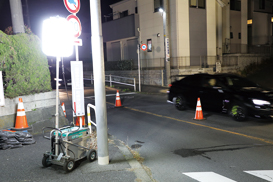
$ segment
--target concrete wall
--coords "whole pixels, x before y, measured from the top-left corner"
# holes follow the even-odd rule
[[[137,6],[136,1],[137,0],[125,0],[122,2],[120,2],[110,5],[111,9],[112,7],[113,14],[113,18],[114,20],[120,18],[120,14],[118,14],[124,11],[128,10],[128,15],[134,14],[135,12],[135,7]]]
[[[252,45],[267,44],[269,43],[269,37],[271,34],[269,31],[271,27],[269,27],[271,24],[270,20],[268,16],[268,14],[264,13],[257,12],[253,12],[253,16],[252,31]]]
[[[149,59],[160,58],[164,57],[164,43],[163,24],[163,20],[162,13],[158,12],[154,12],[154,0],[138,0],[139,20],[140,24],[141,38],[141,42],[147,44],[147,39],[151,39],[152,41],[152,52],[142,51],[140,53],[141,59]],[[158,32],[160,35],[160,37],[157,37]]]
[[[231,10],[230,13],[230,32],[233,34],[233,38],[230,37],[230,43],[233,44],[241,44],[241,39],[239,39],[239,33],[241,33],[241,11],[235,11]],[[244,22],[245,24],[247,23],[245,22]],[[232,49],[232,47],[230,48]],[[232,50],[230,51],[232,52]]]
[[[175,47],[177,51],[177,56],[175,56],[175,50],[174,52],[173,50],[174,54],[171,56],[176,57],[183,57],[181,56],[189,57],[190,55],[190,38],[189,19],[189,1],[186,1],[176,0],[176,5],[175,7],[177,20],[174,19],[172,23],[172,28],[176,23],[176,29],[173,31],[170,32],[175,35],[174,32],[175,31],[177,35],[177,37],[175,37],[172,39],[171,46],[174,50]],[[190,59],[188,59],[184,61],[184,65],[187,66],[191,65],[190,64]]]
[[[12,99],[5,98],[5,106],[0,107],[0,129],[5,129],[10,128],[15,126],[16,117],[19,98],[22,98],[25,111],[26,112],[27,122],[29,126],[32,126],[32,133],[41,133],[43,127],[54,127],[55,121],[55,116],[54,116],[56,111],[55,107],[56,97],[56,91],[41,93],[33,95],[24,96],[20,96]],[[68,124],[68,122],[65,117],[61,107],[59,107],[59,114],[60,126]]]
[[[138,32],[136,31],[138,27],[138,15],[136,14],[137,15],[132,15],[118,19],[104,23],[102,24],[102,28],[103,40],[104,42],[116,40],[125,38],[130,37],[138,36]]]

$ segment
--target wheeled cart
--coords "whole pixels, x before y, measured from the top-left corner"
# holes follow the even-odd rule
[[[43,128],[43,134],[44,138],[51,140],[51,150],[46,152],[43,157],[42,161],[43,167],[48,167],[53,164],[63,166],[63,168],[67,173],[73,170],[75,166],[75,162],[86,157],[89,162],[95,161],[97,155],[96,150],[92,149],[91,144],[92,140],[91,135],[92,130],[88,128],[76,127],[66,126],[68,127],[57,128],[47,127]],[[45,136],[45,130],[51,130],[50,136]]]

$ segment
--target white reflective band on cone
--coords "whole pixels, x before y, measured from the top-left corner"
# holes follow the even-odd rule
[[[25,116],[25,114],[26,116],[25,111],[18,111],[17,114],[17,116]]]

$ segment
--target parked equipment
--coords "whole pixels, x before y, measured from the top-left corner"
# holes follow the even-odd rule
[[[44,167],[48,167],[54,164],[63,166],[64,171],[69,172],[73,170],[75,166],[75,162],[86,157],[89,162],[95,161],[97,155],[96,150],[91,148],[91,132],[93,131],[88,128],[74,127],[69,126],[67,127],[57,128],[47,127],[43,128],[43,132],[44,138],[51,140],[51,150],[45,153],[43,158],[42,163]],[[51,129],[50,136],[45,136],[45,129]],[[55,141],[57,135],[58,139]]]

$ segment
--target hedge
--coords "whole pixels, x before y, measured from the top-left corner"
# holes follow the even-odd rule
[[[51,90],[50,75],[47,58],[41,50],[41,44],[39,39],[36,35],[32,34],[31,35],[27,34],[8,35],[1,31],[0,32],[0,71],[3,71],[4,91],[5,97],[12,98],[19,96],[33,94],[42,92],[46,92]]]

